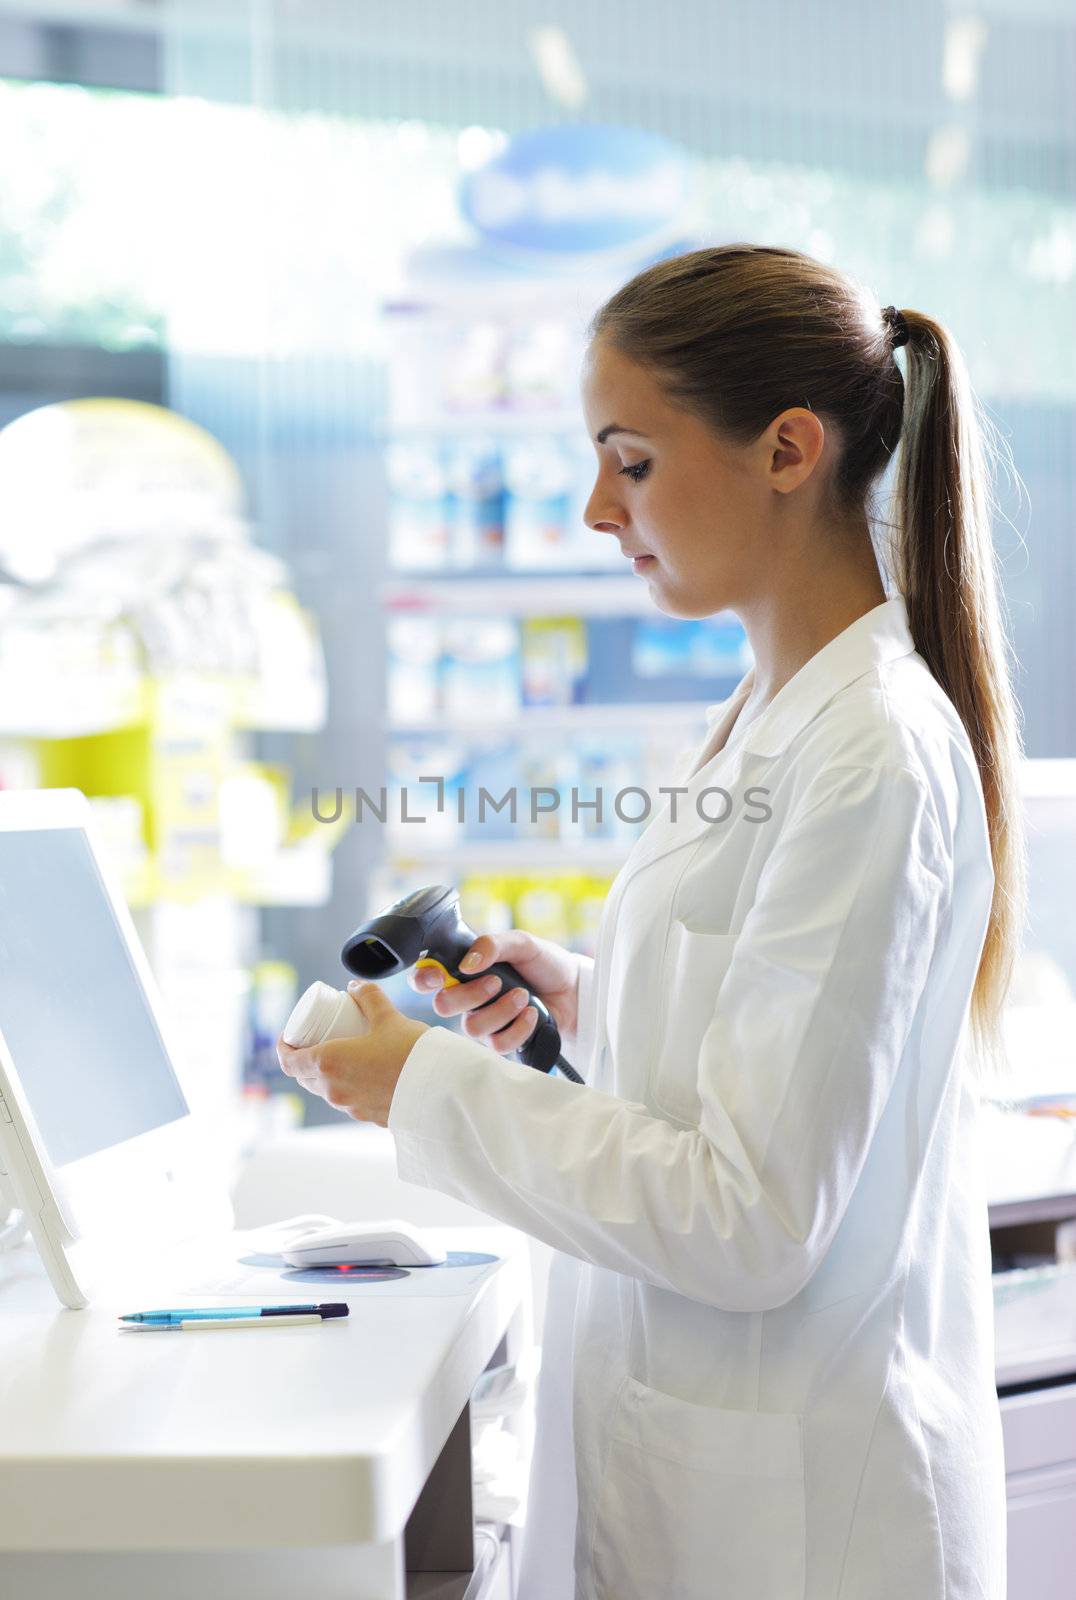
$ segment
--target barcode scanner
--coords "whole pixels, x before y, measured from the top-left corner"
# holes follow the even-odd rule
[[[437,885],[417,890],[360,926],[345,942],[340,956],[346,969],[360,979],[377,981],[412,968],[434,967],[442,971],[445,988],[468,980],[459,972],[459,963],[478,937],[461,918],[458,893],[450,886]],[[477,1008],[493,1003],[512,987],[524,987],[539,1018],[531,1035],[513,1054],[525,1064],[547,1073],[555,1067],[566,1077],[580,1084],[583,1080],[560,1053],[561,1039],[558,1027],[545,1006],[510,963],[501,961],[490,964],[480,975],[494,974],[502,979],[502,988]]]

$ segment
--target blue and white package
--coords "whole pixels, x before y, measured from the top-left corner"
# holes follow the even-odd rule
[[[513,739],[497,741],[488,747],[471,750],[470,763],[465,774],[465,815],[464,836],[468,841],[480,842],[516,840],[519,836],[520,820],[526,816],[527,799],[518,792],[519,764],[517,742]],[[517,789],[515,819],[512,813],[511,794],[513,787]],[[484,789],[488,798],[483,799],[480,791]]]
[[[459,721],[482,722],[488,719],[513,717],[521,704],[519,635],[516,621],[507,618],[469,617],[445,622],[441,685],[444,714]]]
[[[389,615],[386,626],[387,657],[386,672],[388,718],[391,724],[397,726],[435,721],[441,709],[440,690],[441,620],[435,617],[410,615]]]
[[[505,506],[505,564],[517,569],[566,566],[568,562],[568,519],[573,477],[571,456],[559,438],[552,435],[531,437],[511,442],[504,452]]]
[[[594,738],[581,742],[578,747],[578,777],[579,805],[578,836],[584,839],[596,839],[630,841],[636,837],[646,822],[644,795],[635,791],[647,785],[637,736],[603,736],[600,741]],[[595,806],[584,804],[597,800],[601,796],[600,816]],[[617,812],[618,796],[624,813],[622,818]],[[565,815],[570,823],[571,817],[570,801]]]
[[[450,738],[440,737],[427,739],[391,740],[388,747],[386,832],[392,848],[398,853],[417,852],[458,843],[464,832],[458,820],[459,797],[466,784],[467,760],[465,744]],[[359,821],[372,828],[379,823],[372,811]],[[369,790],[372,801],[380,802],[379,791]]]
[[[441,568],[447,564],[449,545],[449,507],[445,469],[440,448],[435,439],[419,438],[392,440],[386,447],[385,461],[389,495],[388,517],[389,521],[388,545],[390,566],[399,570],[418,568]]]
[[[500,450],[496,438],[475,434],[450,442],[446,452],[446,469],[450,500],[450,562],[453,567],[467,568],[487,564],[500,564],[503,558],[504,534],[504,488]]]

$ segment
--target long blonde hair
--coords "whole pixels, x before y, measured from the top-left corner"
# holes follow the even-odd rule
[[[596,312],[587,331],[653,372],[671,398],[734,443],[749,444],[787,407],[805,406],[835,424],[843,447],[829,485],[830,509],[840,520],[863,517],[893,534],[882,562],[906,600],[913,640],[963,722],[978,766],[985,804],[995,882],[989,922],[970,1004],[973,1039],[982,1070],[1003,1070],[1005,1063],[1001,1017],[1026,918],[1026,852],[1019,781],[1020,719],[1012,682],[1013,651],[1002,620],[998,571],[991,526],[994,501],[988,470],[1003,452],[999,436],[974,395],[961,352],[943,326],[915,310],[904,310],[906,378],[895,358],[891,331],[870,294],[835,268],[793,249],[739,243],[690,251],[647,267],[614,293]],[[882,522],[875,503],[878,480],[898,447],[894,523]]]

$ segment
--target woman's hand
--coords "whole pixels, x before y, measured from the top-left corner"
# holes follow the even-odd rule
[[[337,1039],[306,1048],[291,1047],[281,1038],[276,1042],[280,1068],[309,1091],[355,1119],[386,1126],[395,1087],[411,1049],[428,1025],[401,1014],[377,983],[354,981],[348,983],[348,992],[365,1017],[370,1029],[365,1035]]]
[[[517,1049],[531,1036],[537,1023],[537,1011],[526,1004],[527,992],[515,986],[504,992],[497,976],[481,977],[482,970],[498,960],[512,963],[532,993],[542,999],[562,1035],[576,1034],[578,967],[571,954],[553,942],[514,928],[502,933],[480,935],[469,949],[481,957],[475,973],[464,973],[459,984],[445,987],[440,972],[433,968],[412,968],[407,974],[410,986],[420,992],[441,990],[430,1002],[439,1016],[448,1017],[463,1013],[462,1033],[505,1055]],[[487,1005],[492,994],[499,998]]]

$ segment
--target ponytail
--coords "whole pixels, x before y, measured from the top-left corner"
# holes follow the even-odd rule
[[[904,413],[897,473],[895,537],[891,558],[896,586],[905,597],[915,645],[960,715],[977,762],[987,815],[995,882],[991,913],[971,1003],[973,1034],[984,1066],[1003,1070],[1002,1010],[1025,922],[1027,872],[1019,775],[1022,750],[1010,666],[1011,650],[1000,615],[997,561],[992,535],[991,461],[997,457],[996,433],[973,392],[961,352],[941,325],[913,311],[903,312],[908,329]]]

